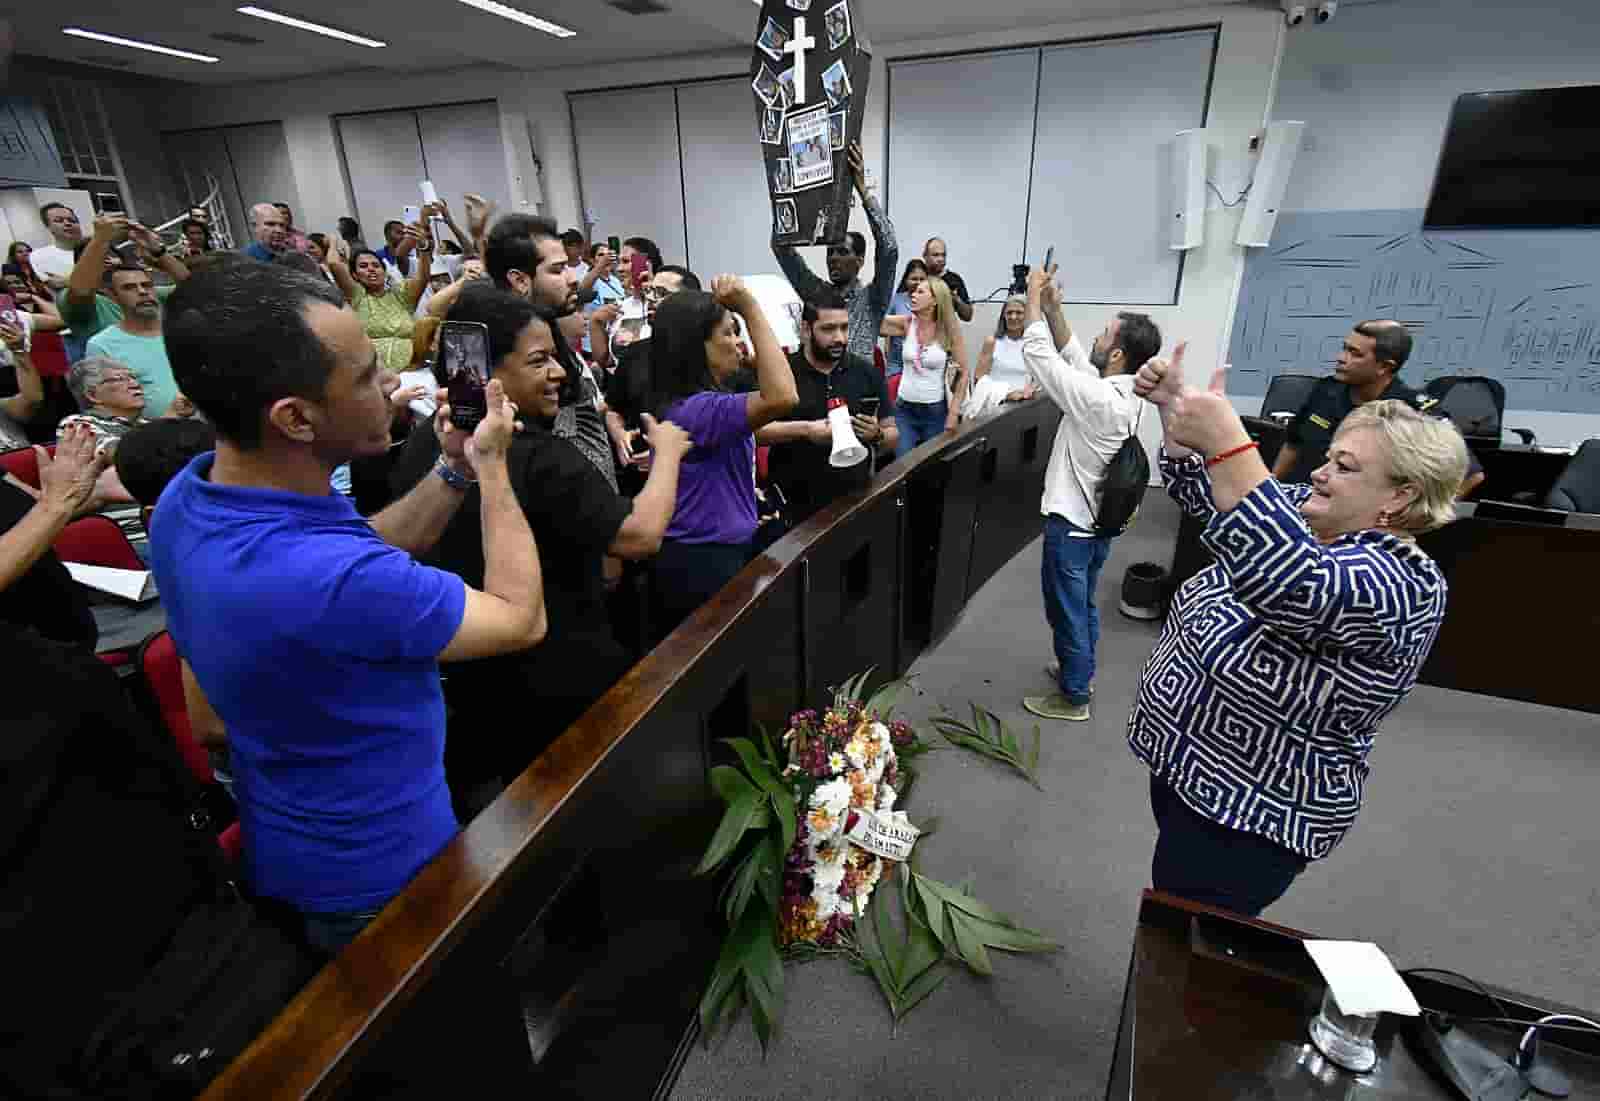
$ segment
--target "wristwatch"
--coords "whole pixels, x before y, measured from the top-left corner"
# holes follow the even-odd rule
[[[477,479],[463,474],[452,468],[442,455],[436,461],[434,470],[449,487],[458,491],[465,492],[478,483]]]

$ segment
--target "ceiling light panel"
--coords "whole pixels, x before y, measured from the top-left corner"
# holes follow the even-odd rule
[[[106,34],[76,27],[63,27],[62,32],[66,35],[185,59],[210,64],[218,63],[220,59],[214,56],[207,55],[114,35]]]
[[[575,36],[577,32],[563,26],[547,21],[515,8],[510,7],[495,0],[459,0],[464,4],[482,11],[508,19],[561,38],[567,38]]]
[[[254,6],[246,5],[235,9],[240,13],[294,28],[372,48],[385,48],[387,43],[334,28]]]

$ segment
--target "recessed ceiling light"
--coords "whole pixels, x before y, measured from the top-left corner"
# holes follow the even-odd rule
[[[373,48],[382,48],[386,46],[385,42],[364,37],[330,27],[253,6],[241,6],[236,9],[240,13],[333,38]]]
[[[176,57],[206,63],[218,63],[220,59],[213,56],[187,51],[123,37],[95,32],[75,27],[64,27],[61,32],[67,35]]]
[[[561,38],[574,37],[577,32],[563,26],[545,20],[493,0],[461,0],[461,2],[482,11],[508,19]]]

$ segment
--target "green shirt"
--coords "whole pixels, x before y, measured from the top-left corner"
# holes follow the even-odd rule
[[[414,302],[409,302],[405,288],[392,288],[379,295],[371,295],[359,284],[350,298],[350,305],[363,323],[366,333],[373,342],[382,368],[391,372],[407,371],[412,358],[412,338],[414,327]]]
[[[97,292],[92,303],[73,303],[68,300],[68,290],[64,288],[56,294],[57,305],[63,319],[76,338],[86,342],[104,330],[118,324],[124,317],[122,309],[107,295]],[[158,286],[155,292],[158,301],[164,304],[176,289],[177,284]]]
[[[87,345],[87,354],[111,357],[126,365],[138,380],[145,396],[144,416],[154,418],[163,416],[179,392],[165,351],[164,337],[139,335],[127,332],[117,323],[90,338]]]

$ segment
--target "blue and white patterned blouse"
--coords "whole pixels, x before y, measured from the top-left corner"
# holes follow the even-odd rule
[[[1446,612],[1447,586],[1435,563],[1413,543],[1372,529],[1349,534],[1320,545],[1297,510],[1311,487],[1265,481],[1225,515],[1214,510],[1209,477],[1199,455],[1175,461],[1163,453],[1159,463],[1168,491],[1187,513],[1208,522],[1202,539],[1217,561],[1182,585],[1143,675],[1127,733],[1130,749],[1194,811],[1225,826],[1260,835],[1311,859],[1327,856],[1351,826],[1361,805],[1371,749],[1379,723],[1410,693]]]

